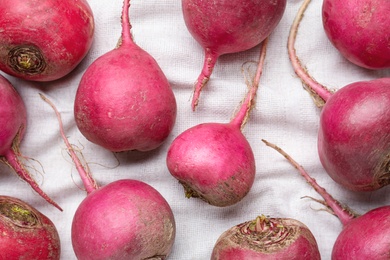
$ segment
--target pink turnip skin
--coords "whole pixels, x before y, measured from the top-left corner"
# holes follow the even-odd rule
[[[267,260],[271,259],[286,260],[319,260],[321,259],[317,243],[313,235],[306,225],[297,220],[288,218],[268,218],[264,216],[258,216],[255,220],[244,222],[229,229],[222,234],[218,239],[212,251],[211,260],[223,260],[227,259],[232,260],[252,259]]]
[[[36,181],[32,177],[23,164],[23,157],[20,151],[19,147],[26,131],[27,119],[27,113],[25,105],[20,95],[10,82],[0,74],[0,124],[2,128],[0,132],[0,161],[6,164],[14,170],[18,175],[21,178],[26,182],[43,198],[48,202],[59,209],[62,210],[60,206],[55,202],[45,193],[41,189]]]
[[[94,20],[92,11],[86,0],[43,0],[39,1],[31,0],[18,1],[2,0],[0,6],[0,69],[10,75],[27,80],[38,81],[50,81],[58,79],[70,73],[81,61],[85,57],[91,46],[93,40],[94,28]]]
[[[267,40],[265,40],[261,49],[259,63],[254,81],[240,109],[233,119],[228,123],[205,123],[194,126],[186,130],[176,137],[169,147],[166,160],[167,167],[173,177],[177,179],[183,186],[185,190],[186,197],[196,197],[201,199],[212,205],[223,207],[232,205],[243,199],[249,191],[253,184],[256,170],[254,155],[251,146],[241,131],[249,115],[257,91],[265,56]]]
[[[171,132],[175,123],[177,110],[175,96],[166,77],[154,58],[134,43],[130,31],[131,27],[128,15],[129,4],[127,8],[123,9],[122,20],[122,36],[117,48],[101,56],[90,65],[82,77],[76,95],[74,105],[74,113],[77,126],[83,135],[90,141],[111,151],[118,152],[131,150],[148,151],[155,149],[162,144]]]
[[[275,0],[227,1],[221,0],[213,1],[191,0],[182,0],[182,10],[185,23],[189,31],[194,38],[202,47],[205,53],[204,65],[195,85],[194,95],[192,101],[192,107],[194,111],[198,103],[199,96],[202,88],[206,85],[211,75],[219,56],[224,54],[240,52],[250,49],[261,43],[273,31],[280,21],[283,15],[286,5],[286,0]]]
[[[322,15],[323,26],[327,36],[331,42],[340,52],[346,59],[359,66],[370,69],[379,69],[390,68],[390,32],[389,28],[390,20],[390,2],[387,0],[356,0],[352,1],[336,0],[323,0]]]
[[[0,196],[0,259],[19,259],[40,260],[44,259],[51,260],[59,260],[61,250],[60,243],[60,239],[56,228],[50,219],[28,204],[16,198],[5,196]]]
[[[390,78],[384,78],[357,82],[346,85],[334,93],[314,80],[301,65],[296,55],[294,46],[297,29],[303,13],[310,1],[305,0],[291,28],[288,46],[291,62],[296,73],[307,87],[322,103],[317,143],[320,160],[327,173],[338,183],[348,189],[355,191],[373,191],[390,184],[390,113],[388,109],[390,105]]]
[[[315,179],[311,178],[304,168],[300,165],[290,156],[280,148],[273,144],[263,140],[269,146],[273,148],[283,155],[300,173],[311,186],[323,197],[324,201],[320,201],[339,218],[343,225],[343,229],[337,238],[333,247],[332,254],[332,260],[342,260],[373,259],[384,260],[390,258],[390,206],[383,206],[372,210],[360,216],[353,212],[347,206],[342,206],[340,202],[334,199],[331,195],[327,193],[325,189],[318,185]]]
[[[70,156],[75,164],[88,195],[78,207],[73,218],[71,233],[73,250],[79,260],[107,260],[121,260],[125,259],[140,260],[150,259],[165,260],[170,253],[172,249],[176,233],[176,226],[173,213],[169,205],[159,192],[151,186],[141,181],[127,179],[116,181],[102,187],[98,186],[88,170],[81,162],[64,132],[60,114],[52,102],[42,95],[40,96],[52,107],[56,114],[59,122],[61,135],[67,147]]]

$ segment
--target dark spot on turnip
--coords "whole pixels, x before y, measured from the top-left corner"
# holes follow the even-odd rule
[[[8,56],[8,64],[15,72],[29,75],[38,74],[44,71],[46,67],[46,62],[39,48],[35,46],[31,45],[19,45],[14,47],[9,51]]]

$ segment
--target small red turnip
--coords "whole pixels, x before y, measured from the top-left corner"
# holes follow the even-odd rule
[[[25,133],[27,122],[27,113],[25,105],[20,95],[10,82],[0,74],[0,124],[2,128],[0,132],[0,161],[6,164],[10,167],[42,197],[47,201],[59,209],[62,210],[59,205],[52,200],[47,194],[42,191],[38,184],[24,166],[22,161],[23,157],[20,151],[19,147]]]
[[[60,239],[56,228],[50,219],[28,204],[16,198],[5,196],[0,196],[0,259],[19,259],[40,260],[44,259],[51,260],[59,260],[61,248],[60,245]]]
[[[250,189],[254,181],[255,173],[255,161],[253,153],[249,143],[241,131],[252,107],[252,103],[255,97],[265,57],[266,40],[262,46],[259,64],[253,85],[249,91],[240,109],[233,119],[228,123],[205,123],[194,126],[188,129],[176,137],[169,147],[166,160],[167,166],[172,176],[176,178],[184,186],[186,197],[197,197],[215,206],[228,206],[236,203],[246,196]]]
[[[294,45],[298,26],[303,13],[310,1],[305,0],[291,28],[288,45],[289,53],[292,65],[296,73],[311,92],[323,101],[318,136],[318,151],[321,162],[327,173],[338,183],[351,190],[360,191],[374,191],[390,183],[390,109],[390,78],[380,78],[375,80],[355,82],[341,88],[334,93],[330,91],[324,86],[315,81],[301,65],[295,53]]]
[[[207,83],[211,75],[217,61],[218,57],[224,54],[240,52],[250,49],[259,44],[273,31],[280,21],[283,15],[286,5],[286,0],[274,0],[230,1],[218,0],[214,1],[192,0],[182,0],[182,10],[185,23],[189,31],[194,38],[202,47],[205,53],[204,64],[201,72],[195,84],[194,95],[192,101],[192,109],[194,110],[198,103],[199,96],[202,89]]]
[[[83,135],[90,141],[114,152],[118,152],[132,150],[147,151],[155,149],[163,143],[170,133],[175,123],[177,110],[175,96],[166,77],[154,58],[134,43],[130,30],[129,11],[130,2],[126,0],[122,12],[122,35],[117,48],[101,56],[90,65],[82,77],[76,95],[74,105],[74,113],[77,126]]]
[[[287,218],[270,218],[263,216],[259,216],[255,220],[244,222],[229,229],[222,234],[218,239],[213,249],[212,253],[211,260],[234,260],[251,259],[266,260],[270,259],[287,260],[321,260],[320,254],[316,240],[312,233],[307,226],[298,220]]]
[[[311,178],[304,168],[295,161],[284,151],[275,145],[263,140],[269,146],[273,148],[283,155],[300,173],[311,186],[322,196],[324,200],[323,204],[327,206],[329,210],[340,219],[343,225],[343,229],[337,238],[333,247],[332,254],[332,260],[341,260],[372,259],[381,260],[389,259],[390,255],[390,206],[383,206],[369,211],[361,216],[354,213],[347,207],[342,205],[329,194],[327,193],[325,189],[318,185],[315,179]]]
[[[87,192],[87,196],[78,207],[73,218],[71,232],[72,245],[77,258],[85,260],[91,259],[96,260],[121,260],[125,259],[140,260],[149,259],[164,260],[170,253],[176,236],[176,226],[173,213],[168,203],[156,189],[145,183],[137,180],[125,179],[115,181],[102,187],[99,187],[86,167],[83,166],[72,146],[69,142],[64,132],[60,114],[53,104],[41,94],[44,100],[52,106],[58,118],[61,136],[66,144],[69,154],[75,164]]]
[[[22,79],[37,81],[49,81],[58,79],[70,73],[81,61],[85,57],[91,46],[94,32],[94,20],[92,11],[86,0],[27,0],[19,1],[3,0],[0,4],[0,69],[9,74]]]
[[[390,68],[390,31],[389,27],[390,21],[390,1],[386,0],[357,0],[353,1],[337,0],[324,0],[322,7],[322,18],[323,24],[326,34],[330,41],[346,59],[359,66],[370,69],[377,69]]]

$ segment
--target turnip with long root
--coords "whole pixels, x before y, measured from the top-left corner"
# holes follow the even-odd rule
[[[373,191],[389,184],[390,178],[390,78],[381,78],[368,81],[362,81],[349,84],[333,92],[313,79],[309,74],[306,69],[302,68],[294,47],[298,27],[304,12],[311,0],[304,0],[291,28],[288,43],[289,56],[294,70],[305,86],[318,101],[318,106],[322,107],[318,135],[318,151],[320,160],[326,171],[334,181],[351,190],[358,191]]]
[[[94,28],[95,27],[93,13],[87,1],[88,0],[25,0],[21,1],[3,0],[0,5],[0,69],[10,75],[27,80],[38,81],[52,81],[63,77],[71,72],[83,59],[87,54],[93,42]]]
[[[22,180],[26,182],[43,198],[48,202],[62,211],[61,207],[55,202],[44,192],[42,190],[28,171],[24,164],[25,156],[22,155],[19,148],[22,140],[25,134],[27,123],[27,113],[25,105],[21,97],[10,81],[1,75],[0,76],[0,124],[2,128],[0,132],[0,161],[6,164],[14,170]]]
[[[197,197],[207,202],[212,205],[221,207],[233,205],[243,199],[249,191],[254,181],[255,175],[255,161],[253,152],[249,143],[241,131],[246,122],[253,105],[263,67],[268,39],[268,37],[263,43],[255,78],[240,109],[229,123],[218,123],[212,122],[199,124],[188,129],[176,137],[169,147],[166,160],[167,167],[173,177],[177,179],[184,186],[186,198]]]
[[[353,1],[337,0],[324,0],[322,7],[322,20],[324,29],[327,36],[330,41],[334,46],[346,59],[355,64],[364,68],[371,69],[383,69],[390,68],[390,31],[389,27],[390,21],[390,1],[386,0],[357,0]]]
[[[205,54],[203,68],[195,84],[193,96],[191,105],[193,110],[196,108],[202,88],[206,85],[216,64],[218,57],[224,54],[235,53],[250,49],[261,43],[265,38],[269,36],[279,23],[284,13],[286,5],[286,0],[255,0],[249,1],[245,0],[231,1],[218,0],[214,1],[190,0],[182,0],[182,10],[185,23],[189,31],[196,41],[202,46]]]
[[[7,196],[0,196],[0,259],[5,259],[54,260],[59,260],[60,258],[61,248],[59,234],[55,226],[51,220],[32,206],[19,199]]]
[[[359,215],[353,212],[347,207],[342,205],[336,200],[310,176],[302,166],[298,164],[295,160],[279,147],[265,140],[262,140],[266,145],[273,148],[285,157],[300,173],[311,186],[323,197],[324,201],[318,201],[326,206],[332,213],[338,217],[343,225],[343,229],[336,239],[332,252],[332,260],[345,260],[368,259],[373,259],[380,260],[389,259],[390,255],[390,206],[383,206],[369,211],[363,215]]]
[[[318,246],[315,237],[306,225],[297,220],[289,218],[272,218],[262,215],[253,220],[244,222],[225,231],[218,239],[212,251],[211,260],[223,260],[227,259],[232,260],[250,259],[265,260],[271,259],[286,260],[320,260],[321,258]]]
[[[143,151],[153,150],[162,144],[171,132],[175,123],[177,110],[175,96],[166,77],[154,58],[138,46],[132,39],[129,15],[130,0],[124,0],[122,15],[122,34],[117,47],[113,50],[96,59],[87,69],[83,75],[78,87],[74,103],[74,114],[77,126],[82,134],[90,141],[114,152],[134,150]]]
[[[41,94],[42,99],[46,101],[55,111],[60,127],[60,133],[66,145],[68,152],[74,163],[88,195],[80,204],[76,211],[72,221],[71,236],[73,249],[78,259],[86,260],[90,259],[99,260],[120,260],[127,259],[138,260],[149,259],[164,260],[170,253],[176,236],[176,226],[174,216],[169,204],[155,188],[141,181],[128,179],[118,180],[101,187],[94,180],[87,166],[82,163],[77,154],[65,135],[60,114],[52,102]]]

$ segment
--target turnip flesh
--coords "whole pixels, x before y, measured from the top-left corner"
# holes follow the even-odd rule
[[[321,259],[316,239],[306,225],[294,219],[286,218],[270,218],[263,216],[259,216],[255,220],[244,222],[229,229],[222,234],[218,239],[213,249],[212,253],[211,260],[222,260],[227,259],[231,260],[252,259],[261,259],[298,260],[319,260]]]
[[[43,198],[48,202],[62,211],[61,207],[55,202],[45,193],[41,189],[36,181],[32,177],[23,164],[23,156],[20,151],[19,146],[24,136],[27,123],[27,114],[24,102],[17,91],[9,81],[4,77],[0,75],[0,124],[2,127],[0,134],[0,161],[3,162],[13,169],[18,175],[21,178],[26,182]]]
[[[73,218],[71,232],[73,249],[78,259],[113,260],[132,259],[136,260],[151,259],[165,259],[171,252],[176,233],[176,226],[173,213],[169,205],[159,192],[151,186],[141,181],[126,179],[116,181],[102,187],[98,186],[88,169],[84,167],[66,136],[64,132],[60,113],[47,98],[41,95],[42,99],[46,101],[55,111],[60,127],[60,133],[67,147],[69,153],[78,171],[87,193],[87,197],[83,200],[77,209]],[[124,7],[129,6],[125,3]]]
[[[201,91],[208,81],[219,56],[223,54],[234,53],[244,51],[252,48],[261,43],[276,27],[282,18],[286,5],[286,0],[273,0],[237,1],[222,1],[182,0],[182,10],[185,23],[189,31],[194,38],[202,47],[205,53],[204,64],[201,72],[195,84],[194,93],[191,106],[195,111]]]
[[[310,0],[306,0],[302,5],[291,28],[288,44],[289,55],[293,67],[296,73],[311,92],[322,101],[322,108],[318,136],[318,151],[321,162],[327,173],[340,185],[354,191],[371,191],[376,190],[390,183],[390,110],[390,77],[352,83],[341,88],[334,93],[330,91],[324,86],[314,80],[302,66],[297,57],[294,47],[297,30],[303,14]]]
[[[369,211],[363,215],[358,215],[352,212],[348,207],[342,206],[340,202],[336,200],[310,176],[301,165],[298,164],[295,160],[279,147],[264,140],[263,141],[269,146],[273,148],[284,156],[300,173],[305,179],[324,199],[324,204],[339,218],[343,225],[343,229],[337,238],[333,247],[332,254],[332,260],[374,259],[389,259],[390,251],[390,223],[389,219],[390,213],[390,206],[383,206]]]
[[[177,179],[183,185],[187,197],[198,197],[210,204],[216,206],[229,206],[238,202],[246,196],[253,184],[255,175],[255,160],[250,144],[240,130],[244,125],[251,109],[258,87],[260,77],[264,63],[267,40],[262,45],[259,63],[254,81],[240,109],[233,119],[228,123],[205,123],[197,125],[188,129],[176,137],[170,146],[167,155],[166,161],[168,169],[173,177]]]
[[[51,220],[30,205],[16,198],[5,196],[0,196],[0,233],[2,234],[0,237],[0,259],[19,259],[40,260],[42,259],[59,260],[61,248],[59,235],[56,228]]]
[[[94,28],[94,19],[92,11],[86,0],[80,0],[76,1],[68,0],[43,0],[37,1],[33,0],[15,1],[6,0],[1,2],[0,9],[0,69],[13,76],[27,80],[40,81],[49,81],[59,79],[70,73],[82,60],[86,55],[90,48],[93,40]]]
[[[83,135],[90,141],[112,151],[117,152],[133,150],[146,151],[153,150],[162,144],[171,132],[175,123],[177,110],[175,96],[166,77],[154,58],[134,43],[130,30],[129,10],[125,9],[122,15],[122,36],[117,48],[101,56],[90,65],[83,75],[76,94],[74,105],[74,113],[77,126]]]
[[[371,69],[381,69],[390,68],[390,32],[389,28],[390,20],[390,2],[387,0],[362,0],[354,1],[332,0],[324,0],[322,7],[322,20],[324,29],[329,40],[344,57],[353,63],[364,68]]]

